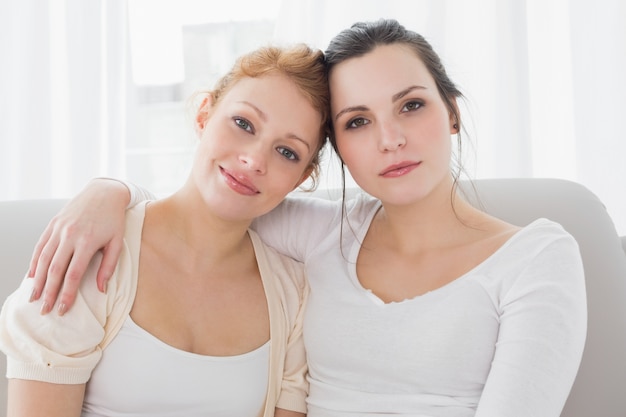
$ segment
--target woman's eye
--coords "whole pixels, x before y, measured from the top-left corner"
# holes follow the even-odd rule
[[[423,105],[421,102],[417,101],[410,101],[403,106],[402,111],[405,112],[413,111],[419,109]]]
[[[280,147],[276,150],[284,157],[289,160],[299,161],[299,158],[297,154],[288,148]]]
[[[364,118],[360,117],[351,120],[348,122],[347,127],[349,129],[357,128],[365,125],[369,124],[369,121]]]
[[[246,120],[242,118],[236,117],[235,119],[234,117],[235,124],[240,128],[248,132],[253,133],[253,129],[251,123]]]

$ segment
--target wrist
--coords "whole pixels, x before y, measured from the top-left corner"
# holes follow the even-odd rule
[[[113,198],[126,208],[130,207],[133,200],[133,189],[127,185],[124,181],[108,177],[99,177],[93,178],[90,182],[93,186],[94,190],[108,196],[109,198]]]

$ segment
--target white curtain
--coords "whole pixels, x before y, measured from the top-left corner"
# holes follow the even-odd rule
[[[605,204],[621,235],[626,233],[626,136],[623,132],[623,116],[626,112],[626,2],[619,0],[392,0],[385,2],[373,0],[305,0],[297,2],[283,1],[280,22],[276,35],[279,40],[301,39],[324,49],[331,37],[355,21],[394,17],[407,27],[424,35],[439,53],[450,74],[467,97],[462,113],[464,124],[469,131],[465,162],[474,177],[554,177],[568,179],[582,183],[598,195]]]
[[[124,169],[123,145],[126,129],[127,102],[126,85],[128,78],[125,0],[1,0],[0,6],[0,101],[0,199],[66,197],[75,193],[92,177],[100,175],[123,175]]]
[[[474,177],[557,177],[578,181],[592,190],[604,201],[621,234],[626,234],[626,165],[622,160],[626,154],[626,139],[622,130],[626,104],[626,2],[617,0],[344,0],[284,0],[281,5],[276,28],[276,40],[306,42],[324,49],[332,36],[355,21],[391,17],[426,36],[441,55],[451,75],[468,98],[463,109],[463,121],[469,132],[466,163]],[[94,176],[125,177],[125,143],[134,116],[133,88],[129,88],[130,74],[126,0],[0,0],[0,199],[70,197]],[[233,1],[227,7],[246,8],[246,1]],[[174,0],[153,0],[160,3]]]

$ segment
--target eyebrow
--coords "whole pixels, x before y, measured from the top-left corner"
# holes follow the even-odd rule
[[[248,101],[244,100],[243,100],[239,102],[252,108],[264,122],[267,122],[267,115],[260,109],[255,105]],[[290,132],[289,131],[286,135],[287,138],[299,141],[305,145],[310,152],[311,149],[309,143],[295,134]]]
[[[288,139],[289,138],[299,141],[305,145],[310,152],[311,148],[308,142],[307,142],[303,139],[293,133],[289,133],[286,135]]]
[[[244,100],[243,100],[239,102],[252,108],[258,115],[263,121],[267,121],[267,117],[266,114],[255,105],[248,101]]]
[[[411,92],[417,89],[426,90],[426,87],[418,85],[413,85],[397,93],[392,96],[392,102],[394,102],[402,98]]]
[[[418,85],[413,85],[393,95],[391,101],[395,102],[399,100],[411,92],[417,89],[426,90],[426,87]],[[345,108],[340,111],[335,115],[334,120],[337,121],[342,115],[350,112],[361,111],[367,111],[369,107],[362,105],[357,106],[353,106]]]
[[[345,113],[361,111],[365,111],[369,110],[367,106],[359,105],[361,106],[353,106],[345,108],[338,112],[334,119],[336,121]]]

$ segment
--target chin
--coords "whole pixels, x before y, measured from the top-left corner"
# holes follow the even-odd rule
[[[382,201],[387,205],[402,206],[409,206],[417,204],[424,201],[432,195],[434,191],[433,187],[424,187],[413,183],[406,186],[380,188],[378,193],[372,195]]]

